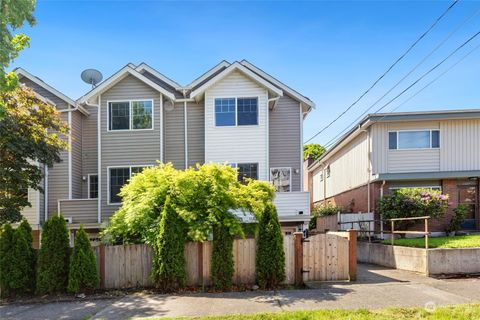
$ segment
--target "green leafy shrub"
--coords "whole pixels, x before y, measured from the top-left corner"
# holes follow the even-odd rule
[[[213,237],[212,259],[211,272],[212,286],[217,289],[225,291],[230,289],[232,285],[232,280],[234,272],[233,247],[234,236],[230,234],[228,229],[223,227],[222,225],[219,225],[214,228]]]
[[[160,222],[157,238],[153,246],[154,252],[154,256],[152,272],[152,276],[157,286],[164,291],[169,292],[185,285],[186,277],[186,262],[184,254],[184,250],[186,241],[186,232],[185,223],[172,206],[170,197],[167,196]]]
[[[403,218],[425,216],[429,216],[433,218],[442,216],[445,214],[448,207],[448,195],[443,194],[437,190],[422,188],[401,188],[385,196],[378,201],[378,208],[380,213],[384,219]],[[414,221],[401,221],[395,222],[396,229],[397,228],[405,229],[415,224],[418,221],[412,220]]]
[[[79,229],[76,233],[73,251],[70,257],[68,280],[68,284],[67,288],[69,292],[75,293],[82,292],[92,292],[99,284],[100,280],[96,266],[96,258],[87,234],[81,225]]]
[[[446,231],[447,234],[452,232],[456,232],[460,230],[462,224],[465,220],[467,216],[469,211],[469,207],[467,205],[463,204],[459,204],[453,211],[454,213],[445,231]]]
[[[2,296],[5,297],[19,296],[32,291],[33,287],[31,280],[32,273],[34,269],[34,261],[32,260],[30,243],[23,229],[19,229],[13,230],[9,224],[6,224],[1,232],[0,239],[0,285]]]
[[[30,267],[27,276],[29,284],[30,289],[33,293],[35,291],[36,271],[36,264],[37,256],[36,251],[33,247],[33,240],[32,229],[30,225],[26,219],[23,219],[19,226],[17,230],[22,233],[27,241],[29,249],[29,263]]]
[[[275,206],[272,204],[268,204],[259,222],[256,261],[256,276],[258,283],[261,288],[266,288],[271,289],[277,287],[285,278],[285,257],[282,234],[280,224]]]
[[[344,210],[340,207],[335,205],[327,204],[329,205],[321,206],[317,206],[313,208],[311,214],[312,216],[309,223],[309,230],[316,229],[317,217],[336,215],[338,212],[342,212]]]
[[[37,273],[37,294],[65,292],[68,277],[69,243],[69,238],[67,226],[64,218],[60,215],[56,215],[48,219],[43,226],[41,245],[38,258]]]

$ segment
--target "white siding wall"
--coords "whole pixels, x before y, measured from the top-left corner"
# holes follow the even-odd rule
[[[31,189],[29,187],[28,194],[28,200],[31,204],[31,207],[26,207],[23,209],[21,213],[27,220],[32,226],[32,228],[39,224],[40,223],[39,219],[40,201],[40,191]]]
[[[259,177],[260,180],[269,180],[268,174],[267,157],[268,148],[267,141],[268,135],[267,116],[268,118],[267,94],[266,90],[239,72],[233,72],[206,91],[205,96],[205,162],[217,162],[258,163]],[[214,102],[214,98],[230,98],[234,97],[258,97],[258,105],[259,113],[257,126],[233,126],[215,127]]]
[[[480,119],[473,119],[471,120],[461,120],[443,121],[440,123],[441,137],[440,141],[441,145],[440,166],[440,170],[445,171],[468,170],[480,170]]]
[[[310,215],[310,205],[309,192],[284,192],[282,193],[277,193],[274,201],[280,220],[282,220],[282,217],[286,217],[299,216],[299,211],[303,212],[303,216],[307,216]]]
[[[322,200],[324,196],[324,181],[321,180],[321,176],[323,172],[323,168],[319,168],[314,171],[312,176],[313,182],[312,198],[312,202],[316,202]]]
[[[372,165],[374,174],[383,173],[420,172],[451,171],[480,170],[480,119],[472,119],[470,120],[454,120],[411,122],[381,123],[377,123],[372,126]],[[424,129],[440,129],[440,149],[400,150],[388,150],[388,132],[396,130],[421,130]]]

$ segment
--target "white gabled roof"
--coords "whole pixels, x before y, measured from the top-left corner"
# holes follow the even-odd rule
[[[288,94],[294,98],[305,104],[308,108],[307,112],[309,112],[311,108],[315,108],[315,103],[309,99],[283,83],[271,76],[259,68],[252,64],[246,60],[241,60],[241,64],[259,75],[280,88]]]
[[[187,88],[194,88],[213,75],[219,71],[231,65],[230,63],[224,60],[209,70],[193,81],[189,84],[188,83]]]
[[[129,64],[121,69],[110,77],[101,83],[89,92],[77,100],[80,103],[84,103],[93,97],[109,89],[130,74],[158,91],[171,100],[175,100],[175,96],[164,88],[155,83],[143,75],[139,72],[135,70],[133,65]]]
[[[171,86],[175,88],[179,88],[182,86],[181,85],[169,78],[159,72],[145,63],[142,63],[134,69],[139,72],[145,70],[165,82]]]
[[[279,96],[283,96],[283,91],[276,86],[271,83],[258,75],[238,62],[235,62],[203,84],[190,93],[190,98],[194,98],[202,94],[209,88],[215,84],[219,81],[235,71],[239,71],[259,84]]]

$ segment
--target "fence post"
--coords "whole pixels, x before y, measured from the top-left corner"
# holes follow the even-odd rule
[[[104,244],[100,244],[99,249],[99,260],[100,278],[100,286],[101,288],[105,288],[105,246]]]
[[[203,242],[198,242],[198,275],[199,279],[198,280],[202,287],[202,290],[204,290],[204,274],[203,269],[204,265],[203,260]]]
[[[394,232],[394,222],[395,221],[391,220],[391,245],[394,246],[395,235]]]
[[[350,281],[356,281],[357,269],[357,231],[355,230],[349,229],[351,230],[348,230],[349,250],[349,277]]]
[[[294,244],[295,260],[294,258],[295,264],[295,285],[299,286],[303,284],[303,245],[302,240],[303,236],[303,232],[295,232],[294,235]]]

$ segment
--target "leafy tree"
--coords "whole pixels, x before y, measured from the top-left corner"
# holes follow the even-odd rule
[[[277,212],[275,206],[272,204],[268,204],[259,222],[259,226],[257,250],[256,261],[256,277],[260,287],[271,289],[279,286],[281,282],[285,279],[285,257],[282,234]]]
[[[26,252],[29,258],[29,265],[30,267],[28,271],[26,276],[28,280],[29,287],[33,289],[35,288],[36,274],[35,275],[36,267],[35,269],[36,263],[36,252],[33,246],[33,240],[32,229],[30,225],[26,219],[23,219],[18,228],[17,227],[17,232],[23,232],[23,236],[24,236],[27,242],[28,249]]]
[[[326,149],[322,146],[318,144],[312,143],[311,144],[307,144],[303,146],[304,160],[305,160],[310,156],[315,160],[316,160],[322,156],[325,153]]]
[[[114,243],[154,243],[159,229],[158,225],[168,193],[171,194],[177,212],[187,224],[188,238],[193,240],[204,241],[212,232],[215,225],[221,224],[229,229],[230,234],[243,235],[241,223],[232,210],[253,212],[258,217],[264,209],[266,203],[272,201],[275,193],[273,188],[268,182],[251,180],[244,184],[238,183],[236,170],[227,165],[211,164],[206,164],[184,170],[175,170],[171,164],[161,164],[156,167],[148,168],[137,174],[121,189],[122,206],[113,216],[108,227],[104,233],[104,237]]]
[[[186,228],[185,223],[175,210],[171,202],[170,196],[167,196],[162,214],[160,219],[158,235],[153,247],[154,251],[154,256],[152,272],[152,276],[158,287],[164,291],[170,292],[185,285],[186,277],[186,262],[184,254],[184,250],[186,241]]]
[[[386,195],[378,201],[378,208],[380,213],[384,219],[416,217],[422,216],[439,217],[444,215],[448,207],[448,195],[444,195],[440,191],[426,188],[404,188],[393,191],[391,194]],[[395,228],[405,229],[413,225],[418,221],[412,220],[414,221],[399,221],[395,222]]]
[[[17,77],[12,73],[6,73],[6,68],[8,68],[11,62],[18,56],[19,52],[29,45],[29,37],[23,34],[13,34],[14,31],[22,27],[26,21],[31,27],[36,23],[35,18],[33,16],[33,12],[35,8],[35,0],[2,0],[0,3],[0,84],[0,92],[12,90],[17,86]],[[0,102],[0,111],[3,110],[4,105]]]
[[[64,217],[60,215],[53,216],[44,223],[42,233],[41,246],[38,259],[37,272],[37,293],[41,294],[62,292],[65,291],[67,284],[69,260],[69,238],[67,226]]]
[[[217,289],[224,291],[229,290],[232,285],[232,279],[234,274],[233,247],[234,236],[230,234],[229,230],[221,225],[216,225],[213,231],[213,244],[212,253],[211,276],[212,286]]]
[[[70,258],[68,280],[68,284],[67,288],[69,292],[75,293],[82,292],[92,292],[99,284],[100,280],[96,265],[96,259],[87,234],[81,225],[75,236],[75,242],[72,254]]]
[[[19,88],[13,91],[0,93],[0,99],[5,105],[5,116],[0,121],[0,225],[7,222],[16,222],[21,220],[21,210],[26,206],[30,206],[28,199],[25,195],[25,191],[29,188],[42,191],[39,185],[43,176],[42,170],[36,163],[41,163],[51,167],[54,162],[60,162],[60,151],[67,148],[67,142],[58,135],[68,133],[68,125],[62,121],[54,107],[47,104],[37,97],[32,90],[25,88]]]

